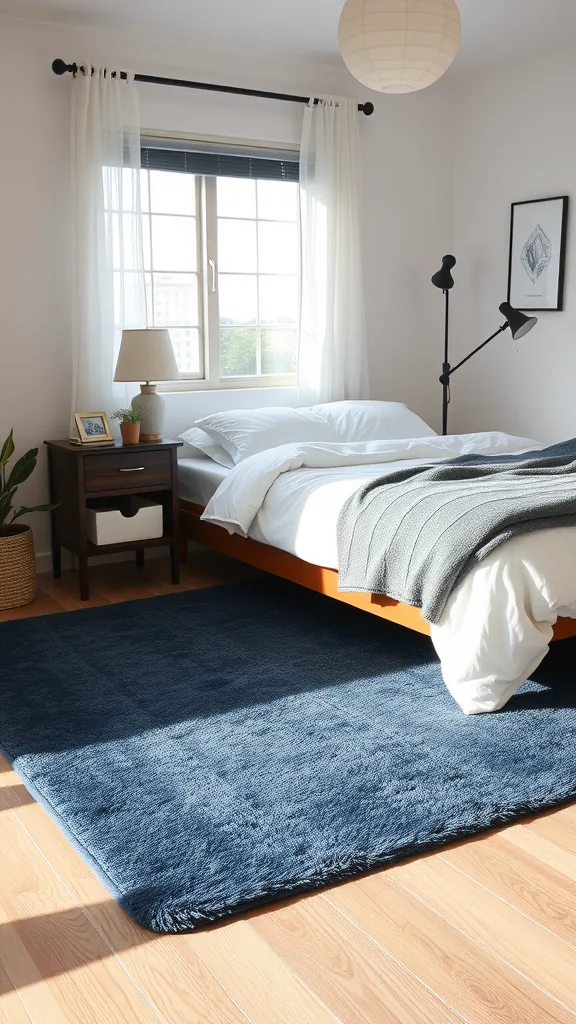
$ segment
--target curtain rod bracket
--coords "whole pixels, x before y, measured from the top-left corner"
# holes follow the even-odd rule
[[[228,86],[221,86],[208,83],[204,83],[154,76],[135,74],[135,81],[142,82],[233,94],[251,96],[289,102],[309,104],[309,97],[285,94]],[[61,59],[55,59],[52,63],[52,70],[56,75],[61,76],[67,73],[75,74],[83,68],[74,63],[68,64]],[[358,110],[369,116],[374,112],[374,104],[368,101],[358,105]],[[124,72],[121,77],[126,77]]]

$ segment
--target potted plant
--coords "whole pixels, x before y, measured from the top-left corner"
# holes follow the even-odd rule
[[[32,449],[15,462],[10,471],[7,464],[15,451],[12,429],[0,452],[0,609],[19,607],[34,600],[36,589],[36,573],[33,534],[30,526],[15,522],[23,515],[37,511],[50,511],[58,506],[48,504],[31,507],[22,506],[17,510],[12,503],[19,485],[29,478],[36,467],[38,448]]]
[[[122,408],[112,414],[112,418],[120,420],[120,427],[123,444],[135,444],[139,443],[141,423],[139,410],[130,408]]]

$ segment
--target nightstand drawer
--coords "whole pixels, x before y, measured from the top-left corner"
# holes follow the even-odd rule
[[[117,450],[113,453],[85,455],[85,481],[86,491],[103,491],[123,489],[136,491],[141,487],[170,487],[172,480],[172,468],[171,453],[167,451],[121,453]]]

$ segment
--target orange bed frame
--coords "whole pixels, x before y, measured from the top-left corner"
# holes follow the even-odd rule
[[[187,560],[187,544],[190,539],[228,556],[350,605],[424,634],[430,635],[430,624],[423,618],[420,609],[412,607],[382,595],[357,592],[348,593],[338,591],[338,571],[328,568],[323,568],[307,562],[279,549],[253,540],[230,534],[223,528],[201,520],[203,507],[193,503],[182,501],[180,505],[181,561],[185,564]],[[554,641],[576,636],[576,619],[559,618],[554,629]]]

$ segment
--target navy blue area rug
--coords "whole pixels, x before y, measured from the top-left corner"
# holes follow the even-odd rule
[[[572,640],[556,645],[540,672],[499,714],[466,718],[446,691],[430,641],[421,636],[281,581],[265,579],[254,582],[0,624],[0,745],[32,794],[39,800],[129,914],[145,927],[161,933],[187,930],[277,898],[329,884],[576,796],[576,647]]]

